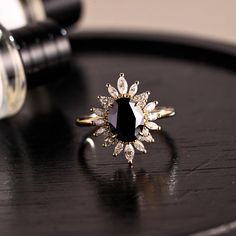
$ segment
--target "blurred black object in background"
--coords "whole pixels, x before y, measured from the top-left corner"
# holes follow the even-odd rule
[[[66,65],[70,58],[71,52],[70,43],[66,31],[59,26],[55,22],[49,21],[45,21],[43,22],[33,23],[26,26],[10,32],[1,25],[0,26],[0,118],[3,118],[11,116],[17,113],[24,104],[27,92],[27,88],[30,87],[41,84],[47,81],[51,81],[57,78],[57,73],[63,73]]]
[[[63,29],[56,23],[50,20],[48,20],[43,22],[33,23],[19,29],[11,31],[11,33],[14,38],[21,56],[25,71],[27,80],[27,83],[29,87],[44,83],[45,73],[57,73],[59,68],[61,74],[63,72],[62,67],[69,61],[71,54],[71,49],[69,40],[67,34],[67,32]],[[47,77],[47,81],[48,79],[51,77]]]
[[[43,0],[44,5],[46,14],[46,16],[53,19],[61,25],[61,26],[66,27],[70,26],[80,19],[82,12],[82,5],[80,0]]]

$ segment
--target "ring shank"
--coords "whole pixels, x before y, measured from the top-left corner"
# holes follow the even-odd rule
[[[86,116],[78,117],[76,120],[76,125],[79,126],[94,126],[94,121],[102,118],[98,116],[97,115],[93,113],[91,114]],[[152,112],[157,112],[158,114],[158,119],[166,118],[171,117],[175,115],[175,109],[172,107],[158,107]]]
[[[100,116],[99,118],[96,114],[92,113],[92,114],[80,117],[79,116],[76,120],[76,125],[79,126],[92,126],[94,125],[93,121],[94,121],[100,118]]]
[[[175,109],[172,107],[160,107],[156,108],[153,112],[157,112],[158,114],[158,119],[164,118],[171,117],[175,115]]]

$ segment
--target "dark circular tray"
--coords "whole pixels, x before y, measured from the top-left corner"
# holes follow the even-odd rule
[[[54,235],[62,234],[73,235],[187,235],[213,229],[220,232],[219,226],[224,225],[225,235],[235,231],[236,208],[236,124],[236,109],[235,105],[236,97],[236,47],[214,42],[170,35],[155,35],[116,33],[84,33],[73,36],[71,40],[74,54],[71,68],[59,82],[33,89],[29,94],[25,107],[17,116],[0,122],[1,186],[0,190],[1,216],[0,228],[3,235],[47,234]],[[83,141],[92,130],[88,128],[79,128],[75,126],[75,118],[79,115],[88,114],[91,107],[98,106],[97,95],[107,95],[106,82],[115,85],[119,72],[124,72],[130,84],[136,80],[140,81],[139,91],[151,90],[150,100],[158,100],[160,105],[173,105],[178,113],[174,118],[159,120],[164,132],[154,135],[157,141],[153,144],[147,144],[148,155],[136,155],[133,169],[129,169],[123,156],[112,158],[113,147],[101,148],[102,138],[95,138],[96,151],[84,146]]]

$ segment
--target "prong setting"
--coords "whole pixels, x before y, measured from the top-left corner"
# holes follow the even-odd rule
[[[103,147],[107,147],[113,145],[115,145],[113,156],[116,157],[122,152],[123,152],[130,166],[132,166],[133,161],[135,154],[135,149],[143,153],[148,153],[143,143],[144,142],[150,143],[155,141],[151,134],[149,130],[154,130],[158,131],[162,128],[154,122],[152,122],[160,118],[160,114],[155,110],[159,102],[155,101],[147,103],[150,93],[149,91],[137,94],[138,91],[139,81],[135,81],[129,88],[124,73],[120,73],[117,83],[117,89],[107,82],[106,86],[110,96],[98,96],[98,100],[100,101],[102,108],[91,108],[91,111],[94,113],[95,117],[92,123],[99,128],[94,132],[94,136],[105,135]],[[140,125],[140,130],[137,136],[131,140],[122,140],[121,136],[112,129],[111,118],[110,116],[112,111],[121,101],[129,103],[129,106],[137,113],[138,112],[142,115],[138,118],[141,119],[143,115],[143,121],[139,119]],[[131,125],[127,123],[127,129]]]

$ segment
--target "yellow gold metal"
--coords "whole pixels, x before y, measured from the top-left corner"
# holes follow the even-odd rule
[[[92,126],[94,125],[94,121],[103,118],[93,113],[92,114],[85,116],[84,116],[77,118],[76,123],[77,126]],[[152,111],[154,112],[158,112],[158,119],[166,118],[171,117],[175,115],[175,109],[171,107],[159,107]]]
[[[155,109],[154,112],[158,112],[159,113],[158,118],[158,119],[170,117],[174,116],[176,113],[175,114],[175,109],[172,107],[159,107]]]
[[[98,116],[97,115],[93,113],[90,115],[85,116],[81,117],[78,117],[76,120],[76,125],[79,126],[92,126],[94,125],[94,121],[102,118]]]
[[[101,96],[97,96],[101,104],[101,108],[91,108],[91,115],[84,116],[77,118],[76,123],[79,126],[97,126],[94,136],[104,135],[104,142],[103,146],[106,147],[113,145],[115,145],[113,155],[116,156],[123,152],[130,165],[132,165],[132,162],[135,155],[135,150],[145,153],[147,152],[143,143],[144,142],[150,143],[155,141],[150,131],[157,131],[162,130],[160,126],[154,122],[155,120],[174,116],[175,114],[175,109],[171,107],[158,107],[158,102],[156,101],[148,102],[148,98],[151,92],[147,91],[139,94],[137,94],[139,82],[137,81],[129,87],[127,82],[124,77],[124,73],[120,73],[119,78],[117,82],[117,89],[107,82],[106,86],[111,97]],[[118,136],[109,123],[109,113],[114,114],[110,109],[116,101],[124,98],[128,98],[135,103],[132,109],[136,109],[133,113],[136,120],[135,112],[140,113],[137,121],[139,125],[136,131],[136,127],[135,130],[134,139],[129,139],[124,136]],[[132,124],[126,123],[127,127]],[[137,125],[135,122],[135,127]]]

